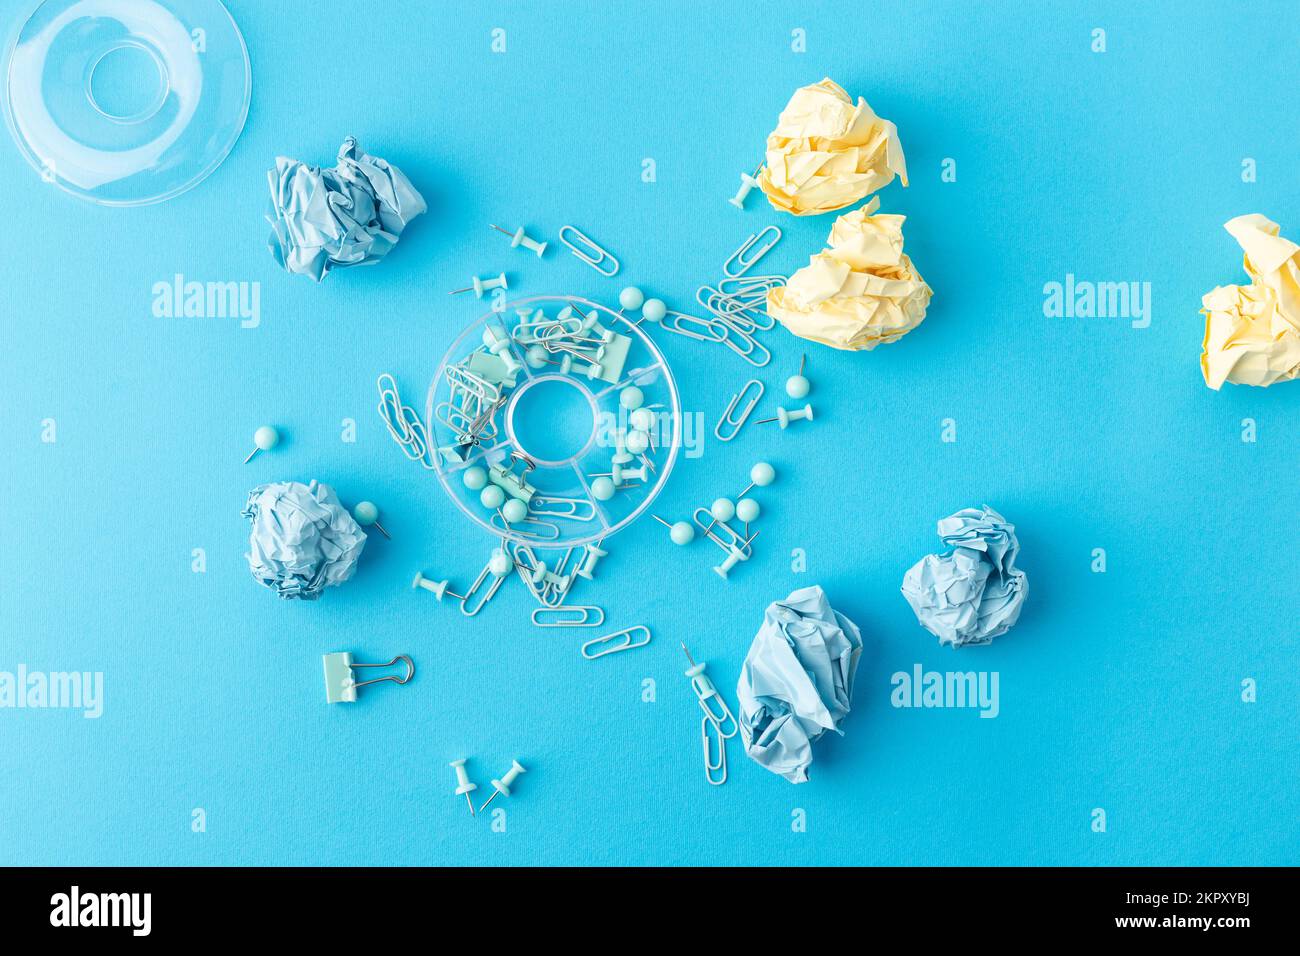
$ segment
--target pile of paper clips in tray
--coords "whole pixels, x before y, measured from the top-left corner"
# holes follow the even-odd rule
[[[768,290],[786,284],[786,277],[779,275],[751,275],[750,271],[780,240],[782,233],[777,226],[770,226],[751,236],[723,263],[722,276],[714,285],[704,285],[697,290],[696,300],[705,317],[669,309],[660,324],[665,331],[698,341],[725,347],[755,367],[765,367],[771,360],[771,351],[759,341],[758,333],[772,329],[776,322],[765,310]]]

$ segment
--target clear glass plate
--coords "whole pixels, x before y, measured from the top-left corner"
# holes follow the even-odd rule
[[[6,48],[4,112],[10,131],[23,154],[44,179],[81,198],[104,205],[123,206],[157,203],[181,194],[206,178],[229,154],[245,125],[251,94],[251,74],[247,50],[238,28],[220,0],[43,0],[26,20]]]

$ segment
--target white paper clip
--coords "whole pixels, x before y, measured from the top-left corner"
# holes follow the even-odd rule
[[[604,622],[605,616],[603,609],[596,606],[569,606],[561,605],[553,607],[539,607],[532,610],[531,618],[534,626],[545,628],[591,627],[596,627]]]
[[[711,785],[718,786],[724,784],[727,779],[726,752],[726,738],[722,737],[719,727],[708,715],[701,717],[701,734],[706,778]],[[711,747],[710,736],[716,738],[716,745]],[[715,749],[717,754],[716,761],[713,755]],[[712,728],[712,736],[709,729]]]
[[[733,395],[715,428],[714,434],[719,441],[728,442],[737,436],[752,413],[765,391],[764,383],[755,379],[748,380],[740,391]],[[738,407],[747,394],[755,386],[756,390],[751,399],[738,412]],[[723,433],[724,425],[728,431]]]
[[[659,326],[666,331],[699,341],[722,343],[726,334],[725,329],[720,329],[714,321],[680,312],[669,310]]]
[[[729,278],[737,278],[743,275],[780,241],[782,233],[778,227],[770,225],[756,234],[752,234],[725,262],[723,268],[724,275]],[[770,233],[772,238],[764,244],[759,245]],[[745,256],[756,245],[760,246],[752,254]]]
[[[588,641],[581,646],[581,654],[585,659],[592,660],[614,653],[647,645],[651,639],[651,633],[645,625],[637,625]]]
[[[394,378],[390,373],[383,373],[376,379],[380,400],[377,407],[392,437],[401,447],[404,453],[410,460],[417,461],[427,470],[433,470],[435,466],[429,453],[430,445],[423,420],[413,408],[403,403]]]
[[[611,277],[619,272],[620,264],[614,255],[601,247],[575,227],[565,224],[559,231],[559,239],[571,252],[576,257],[604,276]],[[566,232],[573,237],[573,242],[566,236]]]
[[[534,495],[530,503],[530,513],[536,517],[562,518],[579,522],[588,522],[596,519],[595,503],[588,499]]]

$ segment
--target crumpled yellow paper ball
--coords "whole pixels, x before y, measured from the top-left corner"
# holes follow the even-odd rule
[[[1300,377],[1300,246],[1280,236],[1280,225],[1256,213],[1230,219],[1224,226],[1244,250],[1244,267],[1252,282],[1248,286],[1219,286],[1202,297],[1206,324],[1201,363],[1205,383],[1217,391],[1225,381],[1264,387]]]
[[[880,344],[894,342],[919,325],[924,318],[933,292],[903,252],[903,215],[874,215],[879,199],[874,199],[865,206],[837,218],[828,237],[829,248],[811,257],[809,264],[792,275],[785,286],[769,290],[766,311],[796,336],[844,350],[870,350]]]
[[[797,90],[779,117],[777,126],[767,139],[766,164],[759,176],[759,185],[773,207],[797,215],[813,215],[843,209],[891,183],[896,173],[907,186],[905,160],[895,124],[877,116],[861,97],[855,106],[843,89],[828,78]]]

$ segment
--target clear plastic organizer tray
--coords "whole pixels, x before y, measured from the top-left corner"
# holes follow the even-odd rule
[[[251,94],[251,73],[247,51],[241,33],[220,0],[43,0],[11,35],[4,57],[6,123],[22,153],[45,180],[83,199],[104,205],[127,206],[161,202],[194,187],[216,169],[232,149],[246,122]]]
[[[428,391],[425,412],[435,471],[446,493],[473,522],[499,538],[539,547],[577,547],[610,538],[646,512],[671,475],[682,443],[682,417],[678,389],[666,360],[650,336],[617,311],[584,298],[552,295],[519,299],[482,316],[457,337],[439,366]],[[524,501],[528,513],[520,519],[520,504],[490,506],[497,493],[483,491],[491,486],[501,488],[505,502]]]

